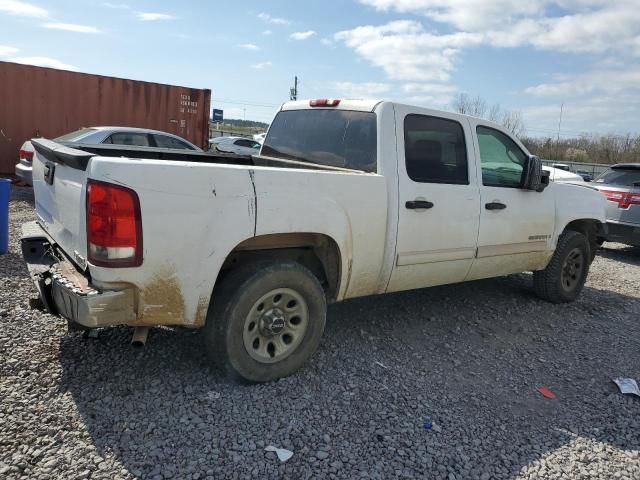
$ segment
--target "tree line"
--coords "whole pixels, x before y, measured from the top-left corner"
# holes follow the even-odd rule
[[[533,137],[526,135],[526,127],[520,111],[516,110],[505,110],[498,104],[490,105],[480,96],[473,97],[465,93],[458,93],[453,99],[451,107],[456,112],[486,119],[499,124],[519,138],[531,153],[545,159],[560,161],[609,164],[622,163],[635,163],[640,162],[640,134],[613,135],[615,134],[600,135],[595,133],[582,135],[571,138],[544,137]]]

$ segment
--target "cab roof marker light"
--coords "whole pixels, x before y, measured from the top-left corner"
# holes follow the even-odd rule
[[[312,107],[337,107],[340,103],[341,100],[337,99],[315,99],[309,101],[309,105]]]

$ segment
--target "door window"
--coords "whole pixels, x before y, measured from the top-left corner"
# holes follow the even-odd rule
[[[527,156],[510,137],[499,131],[494,129],[478,125],[477,130],[478,142],[480,151],[483,185],[497,187],[520,188],[522,183],[522,176]]]
[[[260,147],[260,144],[252,140],[245,139],[241,139],[236,141],[235,140],[235,145],[244,147],[256,149]]]
[[[468,185],[468,164],[464,132],[462,127],[457,121],[428,116],[411,114],[406,116],[404,126],[406,170],[408,175],[413,181],[423,183],[461,184]]]
[[[164,135],[154,135],[154,139],[157,147],[162,148],[172,149],[193,150],[193,148],[184,142],[178,139]]]
[[[119,132],[111,135],[104,143],[109,143],[121,145],[142,146],[149,146],[149,142],[148,135],[144,133]]]

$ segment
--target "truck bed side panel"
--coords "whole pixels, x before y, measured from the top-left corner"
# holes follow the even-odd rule
[[[238,243],[253,236],[255,228],[255,199],[251,177],[246,167],[226,165],[200,164],[173,161],[102,158],[92,158],[87,174],[90,178],[125,186],[136,191],[140,199],[143,225],[144,258],[142,267],[117,269],[90,266],[94,285],[117,289],[118,284],[133,284],[139,293],[137,314],[139,323],[152,325],[165,324],[200,326],[204,323],[210,298],[219,270],[227,255]]]

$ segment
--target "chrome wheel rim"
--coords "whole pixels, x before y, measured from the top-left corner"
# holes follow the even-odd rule
[[[569,252],[564,262],[561,275],[562,288],[566,291],[573,291],[579,283],[581,279],[585,264],[583,252],[579,248],[575,248]]]
[[[254,303],[245,320],[243,330],[243,343],[248,354],[256,361],[269,364],[281,361],[293,353],[303,340],[309,324],[309,315],[307,302],[297,291],[287,288],[279,288],[270,291]]]

